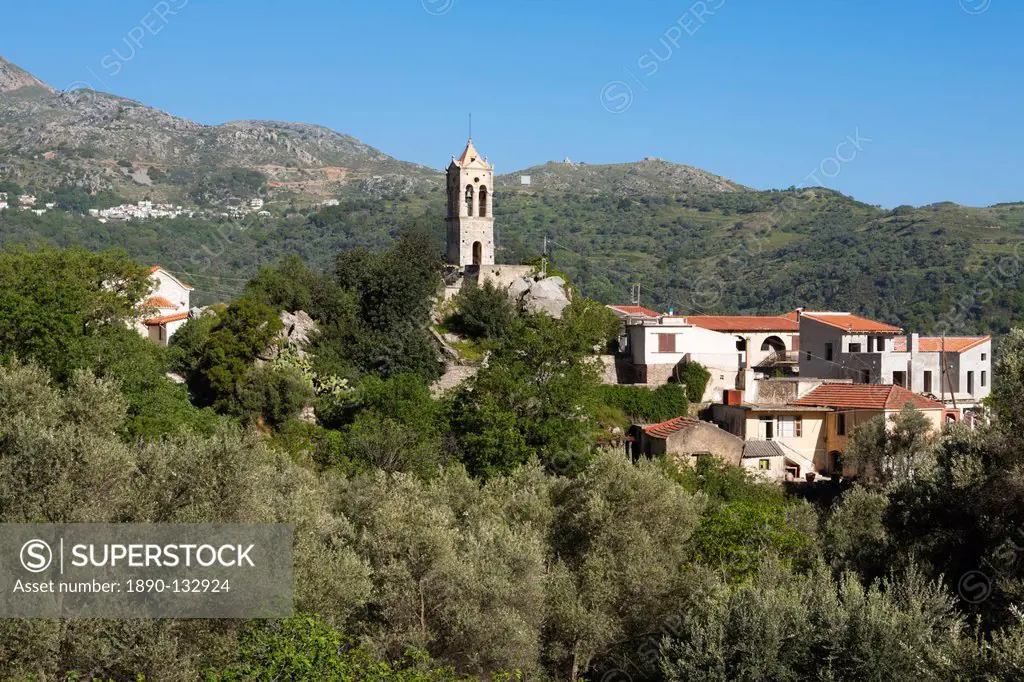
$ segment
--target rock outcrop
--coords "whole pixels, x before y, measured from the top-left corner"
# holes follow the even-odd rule
[[[560,277],[554,276],[545,278],[519,278],[513,281],[507,291],[510,298],[521,310],[531,313],[545,313],[556,319],[560,319],[564,310],[571,302],[565,280]]]

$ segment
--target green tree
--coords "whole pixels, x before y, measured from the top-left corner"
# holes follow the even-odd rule
[[[528,315],[518,318],[507,335],[490,356],[488,363],[453,399],[451,405],[451,424],[467,466],[475,475],[486,476],[507,471],[537,455],[551,470],[570,471],[584,464],[592,443],[590,417],[596,404],[599,373],[593,354],[607,339],[608,330],[603,306],[580,300],[570,305],[561,321],[545,315]]]
[[[104,342],[98,338],[109,326],[127,324],[138,317],[138,304],[151,288],[148,271],[121,253],[110,252],[97,254],[78,249],[45,249],[35,252],[5,252],[0,254],[0,361],[16,357],[38,362],[62,381],[69,379],[76,369],[87,368]]]
[[[887,420],[883,417],[877,417],[859,427],[854,431],[847,455],[848,461],[858,470],[859,474],[882,485],[907,483],[923,475],[927,475],[933,468],[935,456],[935,444],[931,424],[921,412],[908,404]]]
[[[210,330],[195,372],[188,377],[189,385],[195,399],[202,405],[211,405],[220,411],[229,412],[237,411],[238,389],[250,370],[255,359],[268,348],[282,327],[282,323],[274,311],[266,306],[243,298],[233,303],[217,318],[217,322]]]

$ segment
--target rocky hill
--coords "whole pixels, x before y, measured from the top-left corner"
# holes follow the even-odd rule
[[[352,187],[376,194],[397,189],[408,192],[422,185],[436,186],[440,181],[438,171],[395,159],[354,138],[319,126],[271,121],[239,121],[211,127],[174,116],[132,100],[86,89],[58,92],[11,63],[0,58],[0,146],[3,161],[0,172],[21,185],[76,185],[94,191],[107,188],[130,199],[143,194],[157,198],[184,199],[198,187],[217,181],[219,172],[242,169],[259,175],[263,191],[288,192],[302,197],[322,198]]]
[[[582,195],[602,195],[633,196],[667,194],[714,193],[744,191],[749,189],[728,179],[693,167],[672,163],[650,157],[639,162],[616,164],[594,165],[569,161],[548,163],[501,176],[498,180],[498,188],[505,191],[570,193]],[[523,185],[523,176],[529,177],[529,185]]]

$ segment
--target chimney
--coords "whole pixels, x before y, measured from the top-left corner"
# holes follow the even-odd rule
[[[805,307],[798,307],[795,312],[796,312],[797,321],[799,322],[802,317],[803,314],[806,309]]]
[[[914,354],[918,353],[920,348],[919,339],[920,338],[918,333],[911,333],[908,338],[908,351]]]

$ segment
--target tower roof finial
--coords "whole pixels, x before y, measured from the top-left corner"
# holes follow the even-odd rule
[[[470,111],[469,116],[469,132],[468,139],[471,143],[472,139],[472,114]]]

